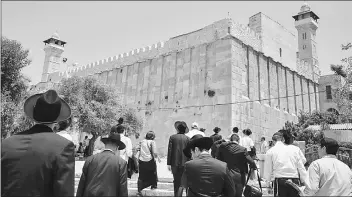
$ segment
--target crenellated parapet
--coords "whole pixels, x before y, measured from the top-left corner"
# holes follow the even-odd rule
[[[165,42],[161,41],[155,44],[141,48],[138,48],[125,53],[110,57],[85,65],[71,67],[64,71],[59,73],[59,78],[64,77],[77,75],[78,76],[86,76],[115,68],[120,68],[134,63],[149,60],[161,55],[165,55],[175,51],[179,51],[206,43],[210,43],[228,36],[233,36],[240,40],[245,44],[250,46],[257,51],[261,51],[261,43],[260,36],[247,26],[235,22],[231,19],[223,19],[196,31],[174,37]]]

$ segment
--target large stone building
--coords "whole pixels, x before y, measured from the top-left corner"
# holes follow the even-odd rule
[[[58,83],[63,77],[78,76],[95,76],[102,82],[113,86],[124,98],[125,103],[138,109],[140,114],[146,117],[145,128],[142,135],[149,130],[154,130],[157,135],[156,139],[161,152],[165,153],[169,136],[175,133],[174,122],[178,120],[185,120],[189,125],[193,122],[198,122],[200,126],[207,129],[207,135],[211,134],[212,129],[216,126],[222,128],[222,135],[228,135],[232,127],[236,126],[241,129],[250,128],[254,132],[252,137],[256,142],[263,136],[270,136],[279,129],[283,127],[286,121],[296,121],[299,110],[308,111],[319,109],[318,81],[320,74],[316,48],[316,31],[318,27],[317,16],[305,3],[298,14],[294,16],[294,24],[298,32],[298,36],[264,14],[259,13],[249,18],[249,25],[241,25],[230,19],[223,19],[198,30],[171,38],[167,41],[159,43],[85,65],[69,65],[63,62],[62,54],[66,43],[61,40],[57,34],[45,41],[45,58],[42,78],[42,82],[37,85],[39,89],[48,85]]]
[[[335,74],[330,74],[332,75],[325,75],[320,77],[319,80],[319,95],[320,102],[319,100],[320,106],[320,110],[323,111],[327,111],[332,112],[339,113],[338,107],[337,104],[334,99],[335,98],[335,94],[338,88],[340,88],[344,85],[345,81],[343,77]]]

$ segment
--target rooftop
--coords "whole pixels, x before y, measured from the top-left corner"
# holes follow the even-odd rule
[[[352,123],[347,123],[343,124],[329,124],[330,129],[328,130],[352,130]],[[321,128],[321,126],[319,125],[312,125],[310,126],[306,129],[316,130],[320,130]]]

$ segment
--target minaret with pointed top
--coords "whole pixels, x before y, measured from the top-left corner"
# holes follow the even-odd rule
[[[304,69],[312,72],[313,76],[313,81],[316,76],[319,69],[319,64],[318,60],[317,51],[316,32],[318,28],[318,21],[319,17],[311,10],[309,5],[305,2],[301,7],[300,12],[296,15],[292,17],[295,19],[295,26],[298,32],[298,56],[299,62],[305,66],[311,67],[309,68]]]
[[[48,82],[48,78],[49,74],[59,71],[59,67],[61,63],[61,56],[64,51],[64,46],[67,42],[61,41],[59,36],[57,32],[55,32],[50,38],[44,41],[45,45],[44,49],[45,53],[45,58],[43,67],[43,71],[42,75],[41,82]]]

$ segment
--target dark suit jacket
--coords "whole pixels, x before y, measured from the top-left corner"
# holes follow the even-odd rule
[[[210,136],[210,137],[213,141],[214,142],[222,139],[222,136],[216,133]]]
[[[94,196],[104,196],[106,197],[111,196],[128,197],[127,182],[127,162],[117,155],[111,151],[106,150],[102,152],[91,156],[86,160],[83,168],[82,173],[78,187],[76,197],[87,196],[91,197]]]
[[[229,169],[233,170],[240,173],[248,173],[248,163],[252,168],[256,168],[256,165],[253,160],[249,155],[246,148],[239,145],[233,142],[225,142],[220,145],[217,159],[218,159],[226,163],[227,163]]]
[[[74,179],[75,171],[74,144],[70,141],[63,137],[53,133],[52,129],[44,125],[36,125],[28,130],[14,135],[2,141],[1,168],[1,188],[2,196],[68,196],[72,197],[74,194]]]
[[[232,179],[226,163],[213,158],[208,154],[204,154],[195,159],[185,163],[185,170],[183,174],[181,184],[183,188],[189,188],[192,192],[189,192],[188,191],[188,196],[196,196],[192,194],[194,193],[202,194],[206,195],[213,196],[223,195],[227,197],[234,197],[235,193],[234,183]]]
[[[170,137],[168,147],[167,161],[167,165],[176,166],[184,166],[185,162],[189,161],[188,160],[188,158],[184,155],[183,151],[186,147],[190,139],[189,138],[189,137],[184,134],[175,134],[171,136]]]

